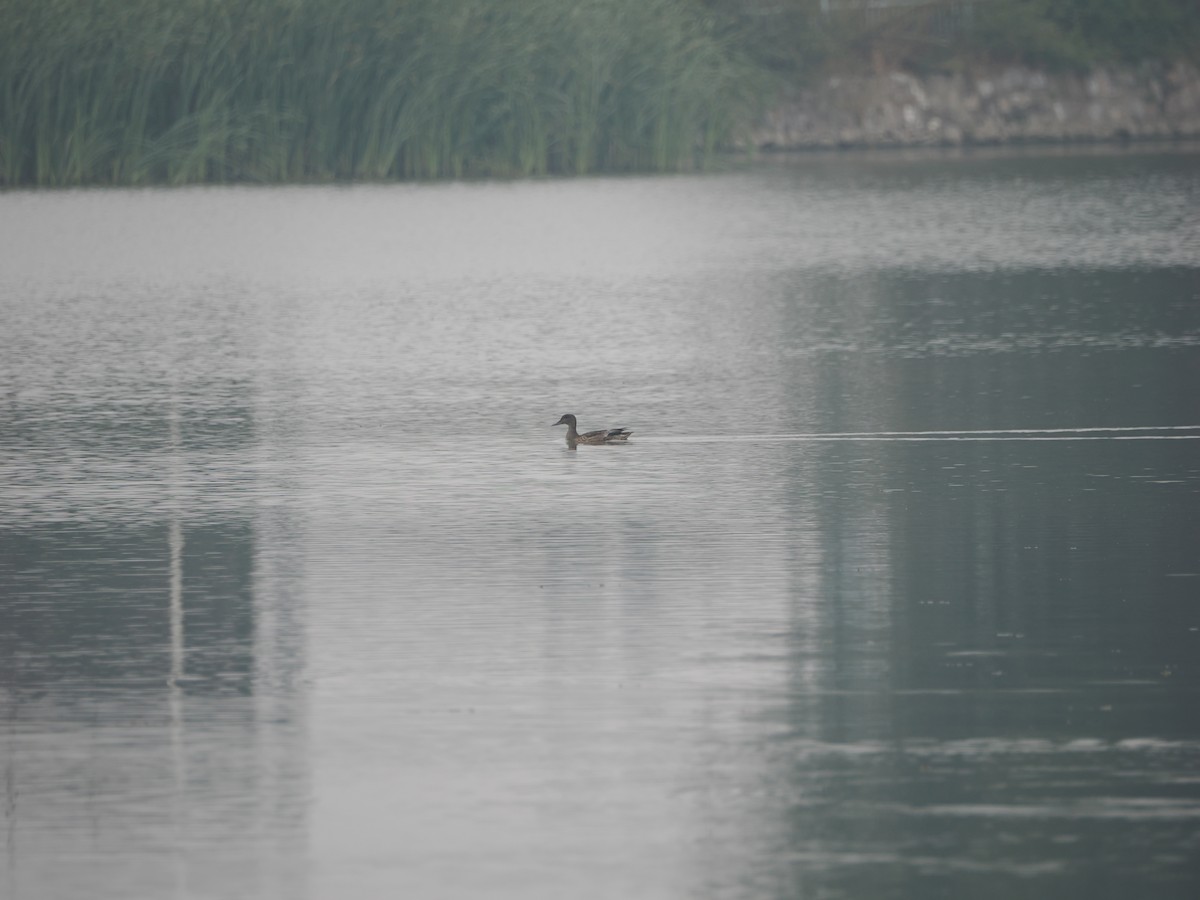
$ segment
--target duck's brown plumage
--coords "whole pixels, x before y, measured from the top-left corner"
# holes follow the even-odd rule
[[[622,428],[604,429],[587,432],[580,434],[577,430],[577,420],[574,414],[564,414],[554,425],[567,425],[566,439],[568,443],[602,444],[625,442],[633,432]]]

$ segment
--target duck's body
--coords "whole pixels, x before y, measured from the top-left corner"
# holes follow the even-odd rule
[[[622,428],[604,429],[587,432],[580,434],[577,430],[577,418],[572,414],[564,414],[554,425],[567,425],[566,441],[570,444],[580,443],[591,444],[621,443],[627,440],[632,432]]]

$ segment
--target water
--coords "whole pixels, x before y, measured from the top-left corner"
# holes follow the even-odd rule
[[[1200,451],[1200,157],[1190,150],[1134,153],[807,157],[708,176],[447,185],[41,192],[0,194],[0,893],[9,898],[322,897],[719,898],[1193,896],[1200,883]],[[553,422],[566,411],[585,428],[631,427],[629,446],[567,448]]]

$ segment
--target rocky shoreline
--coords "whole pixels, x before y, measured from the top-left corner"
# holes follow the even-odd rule
[[[751,135],[752,144],[761,151],[870,147],[946,146],[1200,138],[1200,68],[1180,62],[1169,67],[1149,65],[1136,69],[1098,68],[1086,74],[1051,74],[1023,67],[966,74],[917,76],[899,71],[875,76],[829,77],[818,85],[798,90],[769,111]]]

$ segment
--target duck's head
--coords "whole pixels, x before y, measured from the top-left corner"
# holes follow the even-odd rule
[[[576,427],[577,421],[575,415],[571,414],[563,414],[559,420],[552,427],[559,425],[567,425],[572,427]]]

